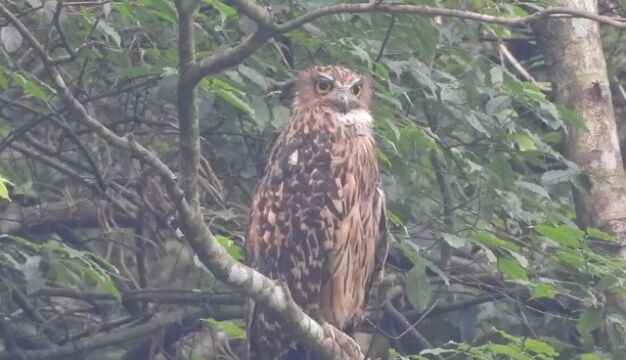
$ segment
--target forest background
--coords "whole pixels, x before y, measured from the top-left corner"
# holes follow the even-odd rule
[[[250,195],[263,171],[269,147],[289,113],[279,100],[280,89],[297,71],[314,64],[340,63],[370,77],[376,93],[372,107],[393,243],[378,301],[357,337],[366,356],[396,359],[623,359],[626,343],[626,181],[620,144],[624,139],[626,40],[625,0],[489,1],[385,1],[333,3],[319,0],[106,0],[78,1],[0,0],[0,359],[235,359],[242,355],[245,298],[250,297],[273,308],[298,337],[327,356],[347,356],[334,344],[323,341],[319,325],[302,313],[276,285],[239,263]]]

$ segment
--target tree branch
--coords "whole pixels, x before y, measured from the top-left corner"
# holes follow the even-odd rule
[[[599,15],[581,10],[563,7],[550,7],[528,16],[520,17],[507,17],[482,14],[463,10],[440,8],[422,5],[412,5],[372,2],[359,4],[344,4],[324,6],[276,26],[276,30],[280,33],[290,31],[319,18],[330,15],[345,13],[376,13],[399,14],[413,14],[433,17],[438,16],[455,18],[502,25],[510,27],[524,27],[535,21],[554,15],[568,15],[574,17],[586,18],[618,28],[626,28],[626,19]]]
[[[403,327],[403,331],[408,334],[412,336],[414,340],[418,343],[424,348],[431,348],[433,347],[430,343],[415,327],[415,326],[408,321],[390,302],[386,302],[383,306],[385,313],[390,317],[397,323]],[[435,355],[436,358],[440,360],[445,360],[439,355]]]
[[[197,95],[196,84],[186,80],[195,60],[194,24],[193,17],[194,8],[185,1],[179,0],[175,2],[178,13],[178,26],[179,38],[178,42],[179,60],[179,79],[177,97],[177,105],[179,121],[180,161],[180,183],[189,204],[194,211],[199,208],[198,179],[198,171],[200,164],[200,154],[198,109],[196,99]]]
[[[243,300],[241,294],[237,292],[229,293],[217,293],[211,291],[173,290],[163,289],[153,290],[149,289],[141,290],[129,291],[123,294],[123,300],[128,301],[134,301],[149,302],[161,304],[199,304],[204,303],[212,305],[243,305]],[[46,287],[37,290],[32,296],[59,297],[85,301],[118,301],[115,297],[109,294],[100,292],[88,292],[76,290],[69,288],[52,288]]]
[[[247,0],[230,0],[229,3],[251,19],[260,27],[270,31],[277,31],[276,26],[273,22],[272,14],[266,9],[254,3]]]

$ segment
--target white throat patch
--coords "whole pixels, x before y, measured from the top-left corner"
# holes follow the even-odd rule
[[[347,113],[343,114],[336,114],[336,120],[343,125],[348,126],[355,125],[360,128],[365,127],[370,127],[373,122],[373,119],[370,113],[365,110],[360,109],[356,110],[353,110]]]

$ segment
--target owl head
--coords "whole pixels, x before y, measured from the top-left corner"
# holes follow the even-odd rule
[[[366,78],[342,66],[315,66],[299,73],[295,79],[283,92],[283,100],[292,107],[324,107],[342,114],[346,114],[356,110],[368,110],[372,90]]]

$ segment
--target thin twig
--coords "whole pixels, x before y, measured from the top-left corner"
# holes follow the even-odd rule
[[[382,57],[384,52],[384,50],[389,39],[394,25],[395,25],[396,17],[394,14],[391,18],[391,20],[386,32],[385,36],[380,48],[377,56],[374,62],[378,62]]]
[[[69,54],[69,58],[73,60],[78,54],[72,48],[68,42],[64,32],[60,24],[60,18],[63,8],[63,0],[57,0],[57,4],[52,20],[52,22],[58,33],[63,46]]]
[[[433,347],[427,339],[406,319],[390,302],[386,302],[383,308],[385,312],[397,323],[406,329],[408,329],[408,334],[412,336],[423,348],[428,349]],[[435,355],[436,359],[443,360],[445,359],[439,355]]]
[[[535,79],[513,55],[505,44],[500,44],[499,48],[502,54],[509,62],[515,69],[526,81],[530,81],[536,84],[537,83]]]

